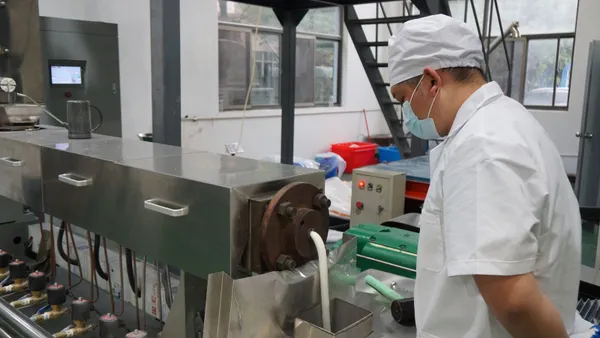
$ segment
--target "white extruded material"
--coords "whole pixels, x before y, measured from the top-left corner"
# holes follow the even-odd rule
[[[0,90],[4,92],[11,93],[15,91],[16,89],[16,82],[14,79],[7,77],[0,77]]]
[[[320,235],[316,231],[311,231],[310,236],[316,247],[318,255],[320,285],[321,300],[322,320],[324,329],[331,332],[331,325],[330,304],[328,274],[328,260],[325,245]]]

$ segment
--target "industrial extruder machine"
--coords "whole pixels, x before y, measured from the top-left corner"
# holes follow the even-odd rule
[[[69,140],[64,130],[41,130],[30,132],[0,133],[0,194],[29,206],[35,211],[48,214],[110,239],[136,252],[153,257],[182,270],[182,282],[171,312],[181,306],[183,311],[193,313],[202,309],[208,273],[223,271],[236,278],[273,271],[292,269],[315,258],[316,252],[310,240],[309,231],[317,231],[324,240],[327,236],[329,200],[323,195],[324,173],[313,170],[183,149],[159,144],[94,135],[91,140]],[[182,315],[184,323],[176,328],[181,331],[187,324],[193,331],[194,323],[185,323],[186,315]],[[172,330],[168,320],[164,331]]]

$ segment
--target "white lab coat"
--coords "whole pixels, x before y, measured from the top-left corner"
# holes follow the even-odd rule
[[[447,139],[431,151],[431,183],[420,220],[420,233],[415,294],[415,306],[418,337],[463,338],[488,338],[511,337],[494,317],[480,294],[472,276],[477,274],[507,276],[533,272],[541,289],[557,308],[569,333],[583,332],[591,327],[590,323],[576,321],[576,305],[580,276],[581,236],[581,223],[578,203],[567,177],[561,158],[552,141],[534,117],[519,103],[503,95],[501,89],[494,81],[483,86],[466,101],[458,112]]]

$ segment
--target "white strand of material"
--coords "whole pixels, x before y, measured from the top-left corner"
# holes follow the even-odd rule
[[[330,297],[329,299],[328,267],[328,261],[324,242],[319,234],[315,231],[311,231],[310,236],[316,247],[318,255],[321,300],[322,316],[323,328],[331,333]]]

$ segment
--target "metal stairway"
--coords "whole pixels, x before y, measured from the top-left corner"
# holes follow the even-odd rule
[[[387,74],[387,53],[380,59],[380,53],[378,48],[387,47],[388,41],[379,41],[379,25],[385,25],[390,36],[395,32],[391,29],[393,24],[401,24],[413,19],[428,15],[439,14],[450,15],[450,8],[447,0],[412,0],[409,4],[408,0],[405,0],[391,3],[402,3],[402,15],[388,16],[384,4],[380,2],[376,4],[377,10],[375,18],[359,18],[354,6],[344,6],[344,13],[345,23],[360,58],[377,99],[394,141],[403,157],[407,158],[425,154],[427,147],[427,141],[405,135],[403,128],[403,118],[397,114],[395,106],[399,103],[391,99],[389,84],[384,78],[383,73]],[[369,41],[364,28],[369,25],[375,25],[375,41]],[[410,137],[412,142],[407,142]]]

